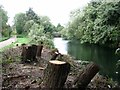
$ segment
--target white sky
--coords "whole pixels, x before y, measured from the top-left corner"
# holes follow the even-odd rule
[[[13,20],[13,18],[15,15],[16,14],[20,12],[24,12],[28,10],[30,6],[31,7],[32,7],[35,12],[39,15],[41,15],[48,16],[51,20],[51,21],[54,25],[58,25],[56,24],[61,23],[63,25],[64,25],[68,22],[69,18],[70,12],[71,11],[78,8],[84,7],[90,0],[0,0],[0,5],[4,5],[3,6],[6,12],[7,10],[9,18],[8,24],[9,23],[10,23],[10,25]]]

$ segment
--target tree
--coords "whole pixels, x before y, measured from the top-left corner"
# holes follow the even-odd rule
[[[40,24],[41,22],[40,21],[40,17],[34,12],[32,8],[28,8],[30,9],[27,11],[26,10],[27,21],[32,20],[36,23]]]
[[[49,17],[45,16],[41,16],[40,19],[41,17],[41,23],[44,27],[44,32],[46,33],[50,33],[51,34],[55,31],[55,27],[50,21]]]
[[[94,0],[89,3],[88,4],[84,9],[80,11],[79,9],[75,11],[74,10],[72,14],[71,12],[71,18],[67,28],[68,34],[67,34],[68,36],[67,37],[71,39],[76,38],[74,39],[79,39],[81,43],[87,43],[85,42],[98,44],[102,45],[106,44],[111,47],[116,47],[119,42],[120,42],[120,1],[116,2],[105,2],[105,0],[96,1]]]
[[[14,19],[14,23],[16,28],[17,34],[23,34],[24,32],[24,26],[26,22],[26,15],[23,13],[19,13],[15,15]]]
[[[9,27],[11,26],[7,24],[8,18],[7,13],[4,9],[3,6],[0,6],[0,17],[1,15],[0,20],[0,28],[1,26],[0,30],[1,28],[0,33],[0,37],[3,37],[1,36],[6,37],[10,37],[10,35],[12,31],[11,27]]]
[[[53,42],[49,35],[45,34],[44,31],[44,26],[34,23],[30,30],[29,36],[32,40],[31,43],[36,43],[34,44],[38,43],[36,44],[41,44],[41,42],[44,42],[42,43],[50,48],[53,48],[54,44],[53,46]]]
[[[25,32],[28,36],[28,32],[29,33],[31,28],[35,22],[32,20],[30,20],[26,22],[23,28],[24,30],[24,34]]]
[[[56,28],[57,28],[57,32],[61,31],[64,27],[59,23]]]

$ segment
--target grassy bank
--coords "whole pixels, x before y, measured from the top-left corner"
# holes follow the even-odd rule
[[[9,45],[2,48],[0,48],[0,52],[4,51],[5,50],[16,46],[16,44],[20,45],[24,43],[26,43],[26,44],[30,42],[30,39],[28,38],[17,38],[17,41]]]
[[[4,37],[0,39],[0,42],[4,41],[10,38],[11,37]]]

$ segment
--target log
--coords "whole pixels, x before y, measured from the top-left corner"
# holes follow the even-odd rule
[[[99,69],[99,66],[94,63],[91,63],[89,64],[81,71],[79,75],[75,80],[73,84],[73,88],[77,88],[80,89],[85,90],[88,85],[93,77],[97,74],[95,73],[98,73]]]
[[[38,45],[37,48],[37,54],[36,55],[37,57],[41,57],[42,49],[43,49],[43,45]]]
[[[47,68],[45,69],[43,81],[42,86],[42,88],[52,88],[52,90],[56,89],[55,90],[57,89],[55,88],[63,88],[64,84],[66,81],[68,74],[70,70],[70,64],[67,63],[63,61],[53,60],[55,61],[49,61]]]

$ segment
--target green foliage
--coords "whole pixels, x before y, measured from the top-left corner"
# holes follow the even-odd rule
[[[10,37],[11,32],[12,30],[10,26],[8,25],[7,24],[8,18],[7,13],[1,5],[0,8],[0,17],[1,15],[0,20],[0,26],[1,24],[0,29],[2,29],[2,32],[0,32],[0,38],[2,35],[3,39],[5,37]]]
[[[49,35],[44,33],[44,26],[36,24],[35,24],[31,27],[30,31],[29,36],[32,40],[31,43],[37,44],[41,44],[42,41],[43,43],[43,44],[50,48],[53,48],[53,42],[50,36]]]
[[[39,16],[34,12],[32,8],[29,8],[28,12],[27,10],[26,13],[22,13],[16,14],[14,18],[14,24],[15,22],[14,27],[15,25],[16,29],[18,35],[21,34],[28,35],[32,26],[34,25],[32,24],[37,24],[41,26],[41,24],[44,28],[44,33],[48,33],[52,34],[55,30],[55,26],[51,23],[49,18],[46,16]]]
[[[63,29],[65,28],[59,23],[56,28],[58,29],[55,31],[59,32]]]
[[[30,31],[30,29],[35,22],[32,20],[30,20],[26,22],[23,28],[24,28],[24,34],[27,34],[27,36]]]
[[[94,1],[96,0],[92,1],[84,8],[84,9],[80,11],[79,9],[71,12],[71,19],[66,29],[67,29],[67,38],[72,39],[76,39],[80,40],[81,43],[86,43],[84,42],[99,44],[108,44],[106,45],[113,47],[111,46],[116,47],[117,45],[120,41],[120,1],[118,0],[118,2],[105,2],[104,0],[98,1]]]
[[[2,24],[2,29],[6,28],[6,24],[8,20],[7,12],[4,10],[2,6],[0,6],[0,14],[2,22],[1,26]]]
[[[28,12],[27,10],[26,13],[27,21],[32,20],[36,23],[40,24],[40,17],[34,12],[32,8],[29,8]]]
[[[24,26],[26,22],[26,15],[23,13],[19,13],[15,15],[14,20],[14,24],[16,28],[17,34],[21,34],[25,32],[23,32],[24,30]]]

